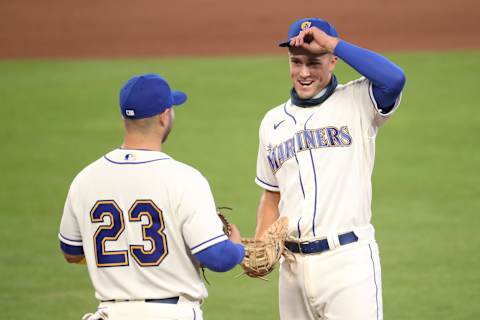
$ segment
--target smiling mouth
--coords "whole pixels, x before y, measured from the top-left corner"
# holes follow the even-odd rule
[[[314,82],[312,81],[300,81],[299,79],[298,83],[303,87],[307,87],[309,86]]]

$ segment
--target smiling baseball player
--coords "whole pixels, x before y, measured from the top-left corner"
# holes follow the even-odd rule
[[[286,246],[296,258],[282,261],[280,271],[280,315],[282,320],[305,319],[379,320],[383,319],[379,254],[371,221],[372,176],[377,130],[394,114],[406,79],[401,69],[381,55],[354,45],[340,39],[334,27],[328,22],[318,18],[306,18],[294,22],[290,27],[287,40],[279,45],[288,48],[290,71],[293,86],[290,99],[269,111],[260,124],[256,183],[264,189],[258,209],[256,236],[260,236],[279,216],[287,216],[290,222]],[[333,72],[339,57],[361,74],[362,78],[343,85],[338,83]]]
[[[68,262],[77,263],[85,259],[90,277],[100,302],[98,311],[83,318],[89,320],[108,319],[113,320],[140,319],[144,320],[163,319],[202,319],[201,302],[208,294],[199,274],[199,262],[211,270],[222,272],[231,269],[242,260],[244,253],[239,231],[234,225],[230,225],[230,241],[223,231],[223,225],[216,213],[214,201],[207,181],[197,170],[174,159],[160,150],[172,127],[174,116],[173,105],[184,104],[187,95],[179,91],[172,91],[164,78],[155,74],[147,74],[131,78],[123,87],[120,93],[120,106],[125,128],[124,142],[121,148],[112,151],[83,169],[75,178],[68,193],[61,222],[59,236],[61,248]]]

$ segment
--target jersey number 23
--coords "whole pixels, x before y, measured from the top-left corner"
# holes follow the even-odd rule
[[[163,232],[165,227],[162,212],[152,200],[137,200],[131,207],[128,214],[129,221],[135,223],[140,223],[142,216],[147,217],[148,223],[140,224],[142,228],[143,240],[150,242],[150,247],[148,250],[144,245],[130,244],[128,250],[107,251],[105,247],[106,242],[112,241],[116,241],[125,230],[125,223],[122,211],[114,200],[99,200],[95,204],[90,212],[91,223],[101,223],[106,221],[106,217],[109,217],[110,223],[98,227],[93,237],[96,260],[97,267],[108,267],[125,266],[129,265],[129,254],[133,257],[138,264],[143,267],[154,266],[158,266],[166,256],[168,252],[166,235]]]

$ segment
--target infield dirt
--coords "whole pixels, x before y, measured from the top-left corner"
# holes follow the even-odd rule
[[[300,1],[251,0],[235,1],[201,0],[179,1],[142,0],[133,1],[123,0],[84,1],[62,0],[39,1],[35,0],[17,0],[0,2],[0,58],[53,57],[109,57],[183,55],[195,56],[213,55],[268,54],[280,52],[275,43],[285,38],[289,23],[298,18],[308,16],[319,16],[327,19],[337,27],[341,37],[347,40],[375,50],[431,50],[455,48],[480,48],[480,2],[476,0],[440,1],[430,0],[412,0],[394,1],[390,0]]]

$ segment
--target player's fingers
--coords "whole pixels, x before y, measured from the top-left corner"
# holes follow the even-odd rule
[[[305,30],[302,30],[299,34],[298,39],[299,37],[298,46],[299,46],[303,45],[304,41],[305,34]]]
[[[300,35],[297,36],[297,41],[296,46],[298,47],[302,45],[302,36]]]
[[[297,47],[301,45],[303,41],[304,34],[303,31],[300,31],[298,35],[296,36],[296,40],[295,44]]]
[[[231,230],[231,234],[229,237],[229,238],[232,242],[239,243],[241,242],[241,235],[239,230],[235,224],[230,224]]]
[[[297,45],[298,40],[298,36],[296,36],[292,38],[291,43],[290,45],[296,47]]]
[[[240,237],[240,235],[241,237],[240,232],[237,226],[235,225],[233,225],[232,228],[232,234],[233,232],[236,236]]]
[[[290,46],[294,47],[296,46],[297,36],[296,36],[292,38],[290,44]]]
[[[297,38],[299,38],[298,41],[297,46],[302,46],[304,42],[304,35],[303,33]]]

